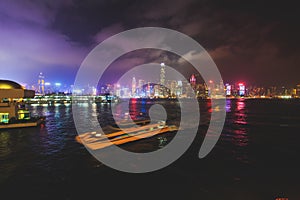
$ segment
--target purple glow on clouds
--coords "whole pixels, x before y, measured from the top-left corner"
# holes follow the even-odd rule
[[[58,69],[62,67],[71,69],[78,68],[80,64],[89,50],[89,49],[75,42],[70,41],[68,37],[56,31],[49,28],[54,16],[56,6],[52,9],[46,8],[46,5],[40,4],[35,4],[27,2],[24,4],[19,4],[14,1],[8,1],[5,3],[0,4],[0,14],[1,18],[6,20],[0,20],[1,29],[0,30],[0,70],[1,68],[0,78],[5,79],[19,79],[18,81],[26,82],[36,78],[38,73],[43,70],[46,75],[51,68]]]
[[[3,0],[0,4],[0,79],[10,79],[19,82],[35,83],[39,72],[44,72],[47,81],[73,82],[77,69],[90,50],[107,38],[122,31],[134,28],[152,26],[163,27],[179,31],[192,37],[208,51],[218,66],[223,78],[227,82],[242,80],[260,85],[283,85],[288,84],[292,86],[299,83],[299,62],[300,56],[299,35],[300,31],[297,20],[299,16],[298,7],[292,3],[288,4],[277,3],[272,1],[272,9],[262,7],[260,1],[248,2],[228,1],[224,4],[220,1],[176,0],[171,2],[167,0],[161,0],[158,5],[150,1],[134,1],[130,2],[119,0],[114,1],[106,0],[77,1],[73,0]],[[143,64],[150,59],[133,58],[116,63],[122,68],[129,63]],[[150,54],[151,61],[160,61],[161,55]],[[125,41],[120,45],[125,48],[131,44]],[[164,38],[156,37],[157,43]]]

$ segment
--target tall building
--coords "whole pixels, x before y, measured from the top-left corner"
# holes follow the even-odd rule
[[[139,79],[138,82],[138,88],[141,89],[142,89],[145,83],[145,81],[141,79]]]
[[[242,83],[237,84],[239,85],[239,96],[245,96],[245,91],[246,93],[245,87],[246,86]]]
[[[192,74],[190,78],[190,84],[192,88],[194,91],[195,93],[196,91],[196,78],[194,74]]]
[[[165,84],[165,64],[163,63],[159,64],[161,65],[160,76],[160,83],[163,87]]]
[[[170,84],[170,85],[169,89],[170,87],[170,92],[171,96],[176,96],[176,92],[177,82],[178,81],[172,80]]]
[[[231,89],[232,91],[232,86],[231,85],[227,83],[225,86],[226,88],[226,96],[231,96],[232,93]]]
[[[45,94],[45,83],[44,76],[42,72],[40,72],[38,78],[38,93],[43,94]]]
[[[165,95],[165,65],[166,64],[162,63],[159,65],[161,66],[160,75],[160,96],[164,97]]]
[[[296,96],[299,97],[300,97],[300,85],[299,83],[296,87]]]
[[[113,92],[114,90],[113,94],[119,97],[121,96],[121,88],[120,84],[116,83],[114,84],[114,88]]]
[[[133,77],[132,82],[132,95],[133,97],[136,96],[136,81],[135,77]]]
[[[196,78],[194,74],[192,74],[190,78],[190,84],[193,86],[197,85],[196,84]]]
[[[144,87],[145,81],[141,79],[139,79],[138,82],[137,91],[136,92],[138,96],[144,96],[145,91],[144,93]]]
[[[179,96],[183,95],[182,94],[183,88],[183,84],[181,80],[180,80],[178,81],[177,82],[176,95]]]

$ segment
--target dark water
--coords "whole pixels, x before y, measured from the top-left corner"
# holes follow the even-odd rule
[[[226,123],[220,139],[211,153],[203,159],[198,159],[198,152],[210,118],[210,102],[200,102],[201,116],[201,123],[196,139],[186,153],[179,159],[168,167],[155,172],[143,174],[129,174],[110,169],[92,157],[83,146],[77,143],[74,139],[77,134],[73,121],[71,105],[45,106],[34,106],[30,108],[34,114],[47,115],[47,121],[44,127],[35,128],[0,130],[0,199],[55,199],[150,199],[231,199],[237,200],[252,199],[258,200],[273,199],[280,194],[293,199],[300,199],[300,158],[298,154],[300,150],[300,101],[296,100],[227,100],[227,112]],[[149,151],[161,148],[165,145],[156,137],[124,145],[125,149],[138,152]],[[111,106],[106,104],[94,105],[94,109],[102,126],[114,123],[110,111]],[[168,109],[168,120],[174,122],[179,115],[176,102],[159,102]],[[138,103],[130,114],[133,117],[147,117],[147,110],[151,104],[146,102],[145,106]],[[166,133],[163,137],[170,141],[173,136]],[[122,115],[122,108],[117,108],[116,112]]]

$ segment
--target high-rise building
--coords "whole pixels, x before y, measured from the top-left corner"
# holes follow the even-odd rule
[[[44,78],[45,78],[42,72],[40,72],[38,78],[38,93],[43,94],[45,94],[45,82]]]
[[[160,96],[163,97],[165,96],[165,65],[166,64],[162,63],[159,65],[161,66],[160,73]]]
[[[170,87],[170,92],[171,96],[176,96],[176,93],[177,81],[173,80],[172,82],[171,80]]]
[[[135,77],[133,77],[132,82],[132,95],[133,97],[136,96],[136,81]]]
[[[160,85],[164,86],[165,84],[165,65],[166,64],[162,63],[159,65],[161,66],[160,75]]]
[[[232,86],[231,85],[227,83],[225,86],[226,86],[226,96],[231,96],[232,92]]]
[[[296,96],[299,97],[300,97],[300,85],[299,83],[296,87]]]
[[[194,74],[192,74],[190,78],[190,83],[194,88],[196,84],[196,78]]]
[[[245,96],[245,91],[246,93],[245,87],[246,86],[242,83],[237,84],[239,85],[239,96]]]
[[[141,89],[142,89],[145,83],[145,81],[141,79],[139,79],[138,82],[138,88]]]
[[[183,95],[182,94],[183,88],[183,84],[181,80],[180,80],[178,81],[177,82],[176,95],[179,96]]]
[[[114,90],[113,94],[119,97],[121,96],[121,88],[120,84],[116,83],[114,85]]]

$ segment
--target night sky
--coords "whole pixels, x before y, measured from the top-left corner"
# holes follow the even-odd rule
[[[22,83],[32,84],[36,82],[39,72],[43,72],[47,82],[61,82],[72,84],[79,66],[90,50],[102,41],[115,34],[128,29],[153,26],[174,29],[190,36],[205,48],[213,58],[219,69],[225,82],[234,83],[240,81],[253,85],[284,85],[290,87],[300,83],[300,41],[300,13],[295,1],[245,1],[232,0],[228,1],[202,1],[182,0],[138,1],[116,0],[72,0],[47,1],[39,0],[0,0],[0,79],[10,79]],[[142,64],[146,60],[132,58],[129,63]]]

